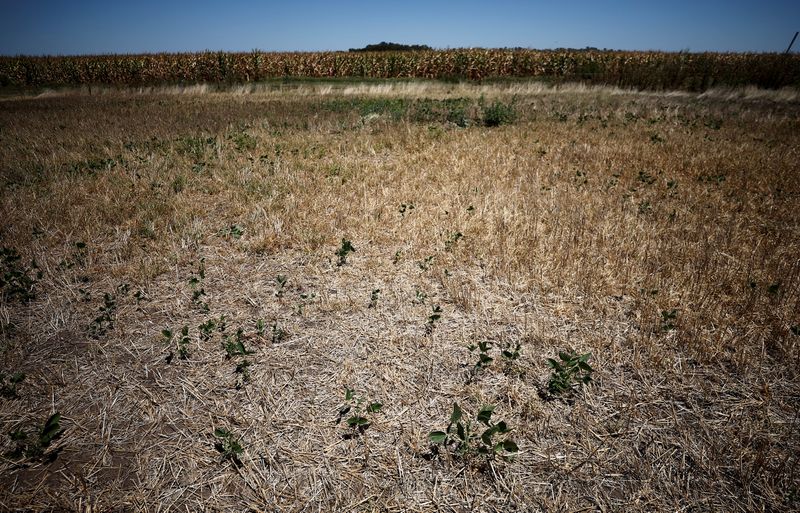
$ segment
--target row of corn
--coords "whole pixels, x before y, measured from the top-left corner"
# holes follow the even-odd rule
[[[509,77],[545,77],[557,80],[577,80],[637,88],[702,90],[714,86],[753,85],[772,88],[800,85],[800,56],[777,54],[688,53],[567,50],[545,51],[494,49],[460,49],[416,52],[305,52],[283,53],[254,51],[245,53],[214,52],[131,55],[0,57],[0,86],[54,86],[104,84],[117,85],[153,85],[175,83],[251,82],[275,78],[413,78],[482,80]]]

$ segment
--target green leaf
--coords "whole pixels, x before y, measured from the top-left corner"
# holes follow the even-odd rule
[[[565,352],[559,352],[558,355],[561,360],[565,362],[570,362],[568,361],[572,360],[572,356],[569,354]]]
[[[467,441],[467,436],[465,428],[463,424],[459,422],[457,425],[457,435],[459,439],[465,442]]]
[[[450,423],[453,424],[459,422],[462,417],[462,413],[463,413],[460,407],[457,403],[454,402],[453,407],[453,411],[450,417]]]
[[[510,453],[516,453],[520,450],[519,449],[516,443],[512,440],[506,440],[502,442],[502,445],[505,450]]]
[[[162,336],[168,340],[171,340],[173,335],[171,331],[172,330],[165,329],[161,331]]]
[[[368,419],[364,417],[356,415],[349,418],[347,420],[348,425],[352,427],[359,426],[365,426],[369,425]]]
[[[369,404],[366,410],[370,413],[377,413],[381,410],[382,406],[382,403],[376,402]]]
[[[561,365],[555,360],[551,358],[547,358],[547,361],[546,359],[548,365],[555,370],[560,372],[563,369]]]
[[[45,424],[40,435],[40,442],[42,446],[46,447],[50,442],[61,434],[60,423],[61,415],[57,412],[51,415]]]
[[[493,412],[495,407],[491,405],[487,405],[482,408],[478,414],[477,419],[478,421],[483,423],[488,426]]]
[[[496,431],[494,427],[490,427],[490,428],[485,430],[481,435],[481,439],[485,445],[490,446],[492,445],[492,438],[494,435]]]
[[[494,427],[498,433],[502,433],[501,434],[509,432],[510,430],[507,425],[508,424],[504,421],[499,421]]]
[[[428,437],[431,442],[434,443],[443,443],[445,442],[447,438],[447,434],[445,432],[439,431],[434,431],[430,433],[429,433]]]
[[[20,372],[19,372],[12,374],[13,375],[9,378],[9,382],[13,384],[17,384],[21,382],[25,379],[26,375],[27,374]]]
[[[223,428],[217,428],[214,430],[214,434],[216,437],[223,438],[228,438],[231,434],[229,431]]]
[[[351,400],[354,396],[354,390],[350,389],[351,388],[346,387],[345,398],[345,400]]]
[[[579,361],[584,363],[588,361],[591,357],[591,353],[587,353],[580,356]]]
[[[580,369],[581,369],[587,372],[593,372],[593,371],[592,367],[588,364],[582,361],[581,360],[578,364]]]

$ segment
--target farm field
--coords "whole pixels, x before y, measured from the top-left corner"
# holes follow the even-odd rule
[[[69,90],[0,99],[0,509],[27,511],[787,511],[800,509],[800,101],[797,90],[734,89],[668,93],[519,81],[489,85],[422,81],[246,85],[211,91],[207,86]]]

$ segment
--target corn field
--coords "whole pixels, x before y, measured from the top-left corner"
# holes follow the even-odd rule
[[[767,88],[800,87],[800,57],[796,55],[770,54],[639,52],[572,50],[545,51],[493,49],[459,49],[421,52],[304,52],[280,53],[255,51],[244,53],[217,52],[129,55],[0,57],[0,86],[32,87],[88,85],[97,84],[126,86],[195,83],[239,83],[281,78],[383,78],[463,79],[476,81],[499,78],[534,77],[555,80],[576,80],[642,89],[703,91],[711,87],[752,85]]]

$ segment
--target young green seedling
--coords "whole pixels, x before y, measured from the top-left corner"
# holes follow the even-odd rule
[[[374,289],[371,293],[370,301],[368,305],[368,308],[375,308],[380,295],[381,290],[379,289]]]
[[[480,455],[492,460],[496,455],[504,459],[520,450],[512,439],[506,436],[511,430],[505,421],[495,423],[491,420],[495,407],[491,405],[487,405],[481,408],[476,417],[477,422],[485,426],[480,434],[474,427],[474,423],[464,417],[463,411],[458,404],[454,403],[448,426],[444,431],[433,431],[429,433],[428,438],[433,444],[440,444],[447,450],[458,456],[465,457],[472,455]]]
[[[348,254],[352,252],[356,252],[355,248],[349,240],[342,238],[340,248],[336,252],[336,256],[338,257],[338,261],[337,265],[340,266],[344,265],[347,261]]]
[[[356,397],[353,389],[345,387],[345,403],[339,410],[336,422],[338,424],[346,417],[346,423],[352,431],[345,438],[351,438],[359,434],[363,434],[371,424],[370,416],[380,412],[383,405],[379,402],[367,402],[362,398]]]
[[[114,294],[104,293],[104,306],[99,308],[100,315],[93,320],[89,327],[89,332],[92,337],[97,339],[114,328],[114,324],[117,306]]]
[[[228,460],[237,468],[241,466],[242,464],[240,457],[243,453],[243,448],[239,440],[229,431],[223,428],[216,428],[214,431],[214,436],[220,440],[214,444],[215,449],[222,455],[223,461]]]
[[[442,308],[437,304],[432,307],[432,313],[428,317],[425,327],[426,334],[430,335],[434,331],[435,323],[441,318]]]
[[[556,395],[571,391],[576,387],[590,382],[593,369],[587,362],[591,357],[590,352],[579,356],[574,351],[564,352],[559,352],[559,361],[549,357],[547,360],[548,365],[553,369],[548,384],[548,390],[551,394]]]
[[[53,441],[62,435],[64,431],[60,425],[61,413],[54,412],[47,420],[42,427],[34,434],[28,433],[21,428],[17,428],[9,434],[12,441],[16,445],[15,449],[7,454],[8,458],[17,459],[24,457],[34,459],[42,458],[45,454],[47,449]]]
[[[475,349],[479,349],[479,359],[475,364],[473,369],[475,373],[484,368],[488,366],[494,359],[488,355],[488,351],[493,347],[488,341],[480,341],[477,346],[475,345],[471,345],[467,347],[472,353]]]
[[[208,304],[201,299],[206,295],[203,285],[203,282],[205,278],[205,258],[201,258],[198,264],[197,274],[191,273],[189,280],[189,284],[192,291],[192,301],[201,311],[208,312],[209,308]]]
[[[225,336],[222,343],[222,346],[226,353],[226,359],[230,359],[236,356],[244,356],[255,353],[253,351],[247,350],[244,345],[243,338],[244,340],[244,333],[242,328],[239,328],[236,333],[235,337]]]

